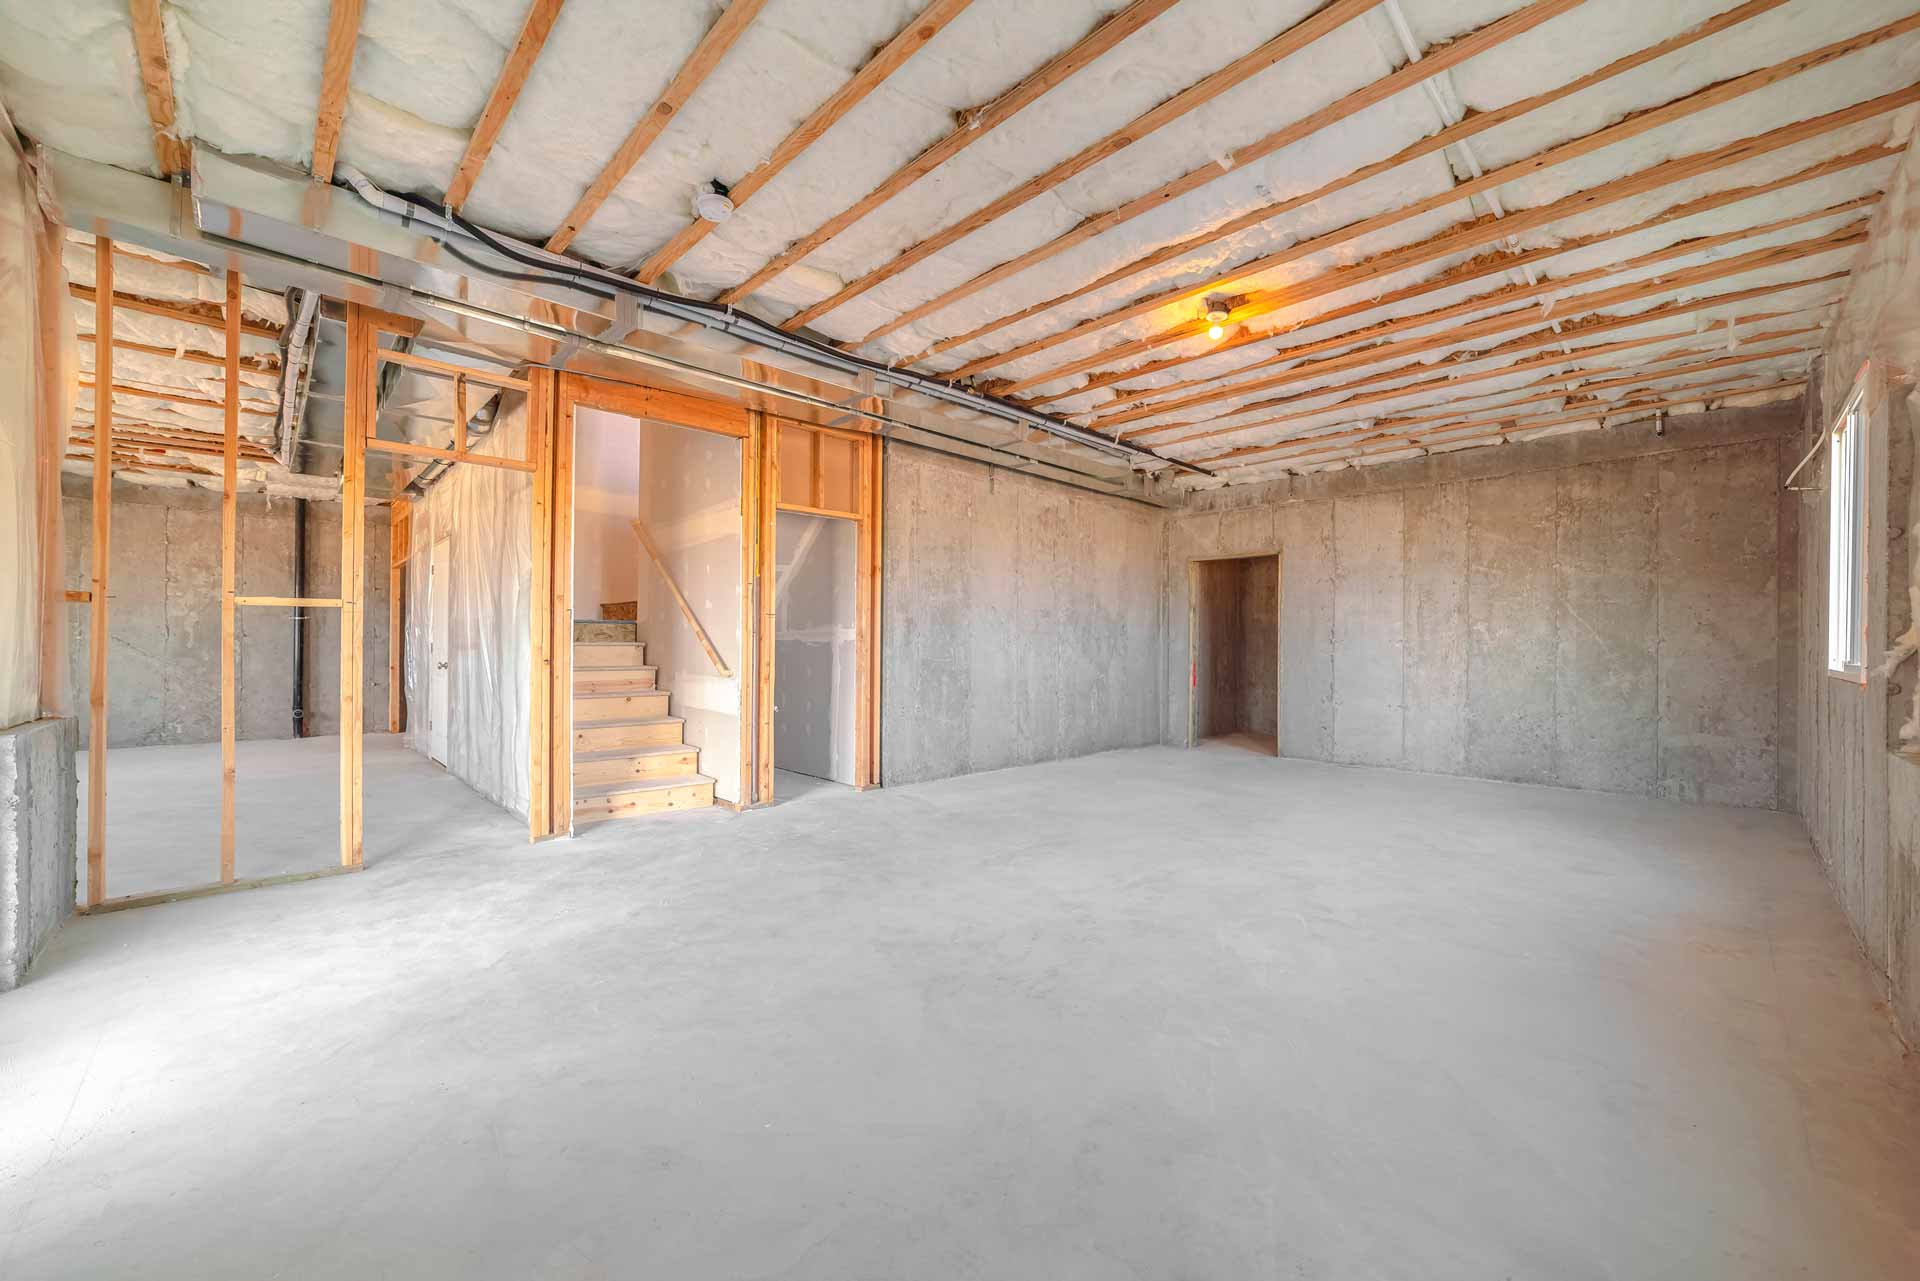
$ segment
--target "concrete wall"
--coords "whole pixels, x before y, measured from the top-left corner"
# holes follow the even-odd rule
[[[218,493],[119,482],[114,489],[110,578],[109,723],[111,747],[218,741],[220,731],[220,578],[221,520]],[[240,739],[292,737],[292,611],[248,606],[237,613],[236,727]],[[294,501],[241,495],[236,586],[241,595],[293,595]],[[384,509],[370,510],[367,525],[366,729],[386,730],[388,530]],[[312,734],[337,733],[338,618],[331,610],[309,612],[307,703]],[[309,503],[307,595],[323,597],[338,594],[340,513],[337,504]],[[64,476],[63,514],[68,587],[89,586],[93,503],[84,477]],[[89,609],[69,606],[69,666],[74,709],[89,705]],[[88,721],[80,715],[81,748],[87,747]]]
[[[74,907],[76,888],[78,800],[75,762],[76,730],[73,719],[41,719],[0,731],[0,992],[10,989],[23,980],[35,955]]]
[[[1751,806],[1792,808],[1797,792],[1791,741],[1797,690],[1792,643],[1780,623],[1797,609],[1794,533],[1775,489],[1800,411],[1797,403],[1671,420],[1663,437],[1640,425],[1205,493],[1169,521],[1169,618],[1185,620],[1190,559],[1277,551],[1282,555],[1280,746],[1283,755]],[[1185,741],[1187,628],[1170,627],[1165,681],[1168,742]]]
[[[1796,653],[1802,706],[1800,803],[1811,837],[1865,953],[1888,979],[1896,1020],[1910,1043],[1920,1043],[1920,763],[1901,751],[1897,728],[1912,708],[1917,677],[1912,659],[1889,676],[1873,671],[1865,684],[1836,677],[1826,670],[1828,517],[1824,459],[1811,464],[1798,483],[1821,486],[1817,492],[1789,496],[1799,509],[1798,553],[1804,590],[1798,621]],[[1909,531],[1920,526],[1913,481],[1915,411],[1904,389],[1870,412],[1868,440],[1866,651],[1872,664],[1911,620],[1905,585],[1915,570]],[[1810,389],[1802,430],[1791,453],[1796,461],[1837,415],[1851,389],[1852,375],[1823,370]]]
[[[1163,515],[1153,509],[888,441],[884,456],[883,557],[882,779],[899,784],[1156,742],[1161,735],[1163,651]]]

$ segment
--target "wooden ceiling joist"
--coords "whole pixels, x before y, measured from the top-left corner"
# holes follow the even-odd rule
[[[1500,45],[1585,2],[1581,0],[1536,0],[1526,7],[1426,52],[1423,57],[1245,146],[1108,211],[1087,218],[1053,239],[975,276],[865,334],[856,345],[872,343],[1081,244],[1110,229],[1164,207],[1168,203],[1297,142]]]
[[[514,44],[502,66],[444,196],[447,207],[457,211],[467,201],[555,23],[564,0],[531,0]]]
[[[769,158],[731,186],[729,195],[736,209],[750,199],[908,61],[971,4],[974,0],[935,0],[879,49],[863,66],[775,147]],[[698,217],[642,264],[635,278],[649,286],[719,224]]]
[[[1889,145],[1863,148],[1768,182],[1719,191],[1672,207],[1642,221],[1524,251],[1497,250],[1482,255],[1454,269],[1397,290],[1314,315],[1301,327],[1317,327],[1476,281],[1501,276],[1518,267],[1527,266],[1832,175],[1855,167],[1897,157],[1904,148]],[[1287,332],[1243,330],[1198,353],[1185,352],[1129,369],[1110,371],[1090,378],[1080,386],[1031,399],[1028,403],[1038,408],[1120,383],[1153,376],[1180,366],[1250,346],[1284,339]],[[1124,390],[1089,411],[1103,415],[1177,391],[1225,380],[1256,366],[1252,365],[1172,383]]]
[[[218,456],[224,454],[224,437],[221,433],[201,432],[168,424],[163,428],[143,426],[148,420],[122,418],[116,413],[113,439],[116,450],[124,444],[171,450],[184,453]],[[258,461],[275,461],[272,452],[253,439],[242,436],[239,447],[241,456]],[[73,423],[71,439],[91,448],[92,424],[84,420]]]
[[[1102,414],[1092,422],[1100,431],[1169,411],[1170,405],[1198,403],[1189,397],[1179,401],[1157,400],[1190,388],[1221,383],[1264,369],[1301,360],[1320,352],[1372,342],[1399,333],[1438,324],[1492,308],[1559,294],[1567,290],[1812,222],[1856,214],[1877,204],[1882,197],[1877,193],[1805,213],[1715,235],[1688,239],[1632,258],[1564,276],[1543,278],[1530,285],[1513,285],[1446,306],[1289,347],[1224,375],[1196,379],[1140,394],[1129,399],[1135,407]]]
[[[794,242],[746,280],[720,294],[718,302],[734,304],[771,282],[855,223],[1006,122],[1023,109],[1122,42],[1175,4],[1178,0],[1135,0],[1124,9],[1108,18],[1064,53],[1054,58],[987,105],[965,114],[956,127],[843,211]]]
[[[321,77],[321,90],[317,109],[310,171],[316,183],[331,184],[337,156],[364,0],[332,0]]]
[[[114,396],[125,396],[168,403],[183,404],[219,409],[224,408],[224,402],[179,391],[138,386],[116,381],[113,388]],[[243,400],[243,412],[269,417],[277,417],[277,410],[270,403],[255,401],[250,405]],[[97,384],[90,378],[82,378],[77,382],[80,387],[94,389]]]
[[[1371,179],[1400,166],[1467,141],[1478,134],[1638,68],[1788,2],[1784,0],[1750,0],[1677,35],[1634,52],[1566,84],[1498,108],[1472,114],[1386,158],[1352,170],[1311,191],[1255,208],[1212,228],[1154,250],[1069,291],[985,323],[969,331],[937,342],[913,358],[918,361],[971,344],[994,332],[1065,305],[1138,274],[1206,248],[1239,233]]]
[[[564,252],[592,216],[631,171],[761,11],[767,0],[733,0],[695,47],[659,97],[632,128],[612,158],[589,185],[545,247],[549,252]]]
[[[1574,422],[1598,421],[1605,425],[1610,418],[1637,422],[1650,414],[1683,406],[1739,396],[1804,387],[1805,377],[1765,382],[1743,382],[1703,388],[1689,388],[1672,395],[1625,401],[1614,405],[1595,404],[1550,415],[1499,420],[1496,426],[1469,435],[1429,441],[1411,437],[1395,437],[1380,441],[1365,441],[1335,450],[1319,450],[1235,465],[1239,467],[1282,465],[1311,458],[1321,459],[1314,466],[1342,460],[1319,458],[1328,452],[1351,458],[1419,450],[1434,446],[1461,444],[1472,440],[1506,436]],[[1436,431],[1428,436],[1441,436],[1449,433]]]
[[[1081,338],[1116,324],[1216,292],[1233,292],[1232,281],[1247,279],[1460,202],[1465,199],[1685,119],[1856,52],[1920,28],[1920,12],[1875,29],[1696,91],[1421,199],[1230,268],[1211,282],[1179,287],[1129,302],[1050,335],[962,366],[948,376],[967,377]],[[1384,274],[1498,240],[1595,207],[1762,154],[1920,101],[1920,84],[1691,156],[1676,158],[1544,206],[1507,212],[1505,218],[1481,218],[1402,250],[1377,255],[1357,267],[1338,269],[1260,295],[1230,317],[1233,324]],[[1198,316],[1152,336],[1119,345],[995,388],[1007,395],[1206,331],[1208,323]],[[1448,246],[1422,256],[1424,247]]]
[[[135,50],[152,130],[156,163],[162,178],[187,172],[190,162],[189,149],[176,133],[176,107],[172,77],[158,0],[130,0],[129,7]]]
[[[222,330],[225,322],[216,314],[208,315],[179,304],[167,303],[116,292],[112,297],[115,310],[132,310],[214,330]],[[277,340],[281,332],[278,327],[250,321],[241,326],[244,335]],[[96,297],[93,287],[69,283],[69,292],[76,299],[91,304],[95,303]],[[173,349],[158,349],[171,355]]]
[[[1252,291],[1247,304],[1235,310],[1234,323],[1276,311],[1406,269],[1484,247],[1517,232],[1537,228],[1691,178],[1739,164],[1920,101],[1920,84],[1823,115],[1800,121],[1702,153],[1678,157],[1533,209],[1509,210],[1503,219],[1485,218],[1465,223],[1428,239],[1271,290]],[[1002,394],[1014,394],[1204,333],[1205,323],[1183,322],[1151,337],[1121,343],[1076,360],[993,387]],[[1112,322],[1103,316],[1083,327],[1088,332]],[[1310,251],[1327,247],[1327,238],[1306,242]],[[1052,339],[1027,345],[1033,350],[1055,345]],[[1011,354],[979,363],[1002,364]],[[1176,300],[1163,296],[1155,307]]]
[[[1374,7],[1381,0],[1330,0],[1311,15],[1237,59],[1171,97],[1063,161],[903,251],[786,321],[782,327],[791,331],[803,327],[1130,146],[1271,67]]]
[[[1235,410],[1234,416],[1285,410],[1275,416],[1221,425],[1211,418],[1153,425],[1119,434],[1119,440],[1133,440],[1201,426],[1206,429],[1154,442],[1153,449],[1164,449],[1317,418],[1366,406],[1423,397],[1454,397],[1464,386],[1539,369],[1547,369],[1694,337],[1706,337],[1727,325],[1716,320],[1697,335],[1656,334],[1561,349],[1469,372],[1452,365],[1442,376],[1393,385],[1394,381],[1424,372],[1425,366],[1402,367],[1374,373],[1345,383],[1256,402]],[[1820,325],[1812,324],[1752,334],[1747,341],[1765,343],[1818,333]],[[1768,312],[1742,318],[1742,324],[1764,324],[1793,317],[1796,313]],[[1681,348],[1663,358],[1695,357],[1715,348]],[[1499,357],[1476,353],[1457,364],[1476,364]],[[1607,370],[1607,366],[1591,366],[1566,372],[1571,375]],[[1302,408],[1312,401],[1324,402]]]
[[[219,355],[188,348],[178,348],[114,339],[112,345],[115,351],[131,351],[159,357],[215,367],[224,367],[224,359]],[[276,373],[278,369],[278,356],[243,356],[241,362],[243,369],[249,372],[268,374]],[[91,339],[91,333],[81,333],[83,339]]]
[[[1851,249],[1865,241],[1865,229],[1857,224],[1806,240],[1757,250],[1642,280],[1567,298],[1552,319],[1565,329],[1587,334],[1621,323],[1645,323],[1662,311],[1659,307],[1618,320],[1597,315],[1602,309],[1629,305],[1716,280]],[[1325,375],[1440,350],[1500,334],[1542,329],[1550,323],[1536,308],[1526,308],[1454,327],[1443,333],[1380,343],[1318,360],[1308,360],[1270,376],[1171,401],[1155,408],[1154,413],[1171,412],[1316,379]],[[1539,342],[1556,342],[1562,336],[1549,328]]]
[[[1205,467],[1276,452],[1294,446],[1321,445],[1375,435],[1394,429],[1438,423],[1508,410],[1572,395],[1590,395],[1598,391],[1625,387],[1643,390],[1653,382],[1694,373],[1795,356],[1810,356],[1814,349],[1803,345],[1791,345],[1684,364],[1668,369],[1644,367],[1608,378],[1592,378],[1594,374],[1612,371],[1585,369],[1555,375],[1513,390],[1531,393],[1516,399],[1474,407],[1376,420],[1362,426],[1313,433],[1234,449],[1190,461]]]

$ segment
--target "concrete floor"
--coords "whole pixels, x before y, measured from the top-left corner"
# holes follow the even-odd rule
[[[1278,760],[1237,751],[1146,749],[736,814],[719,811],[595,828],[578,842],[524,845],[514,820],[422,823],[403,842],[369,819],[369,869],[357,875],[81,920],[60,934],[26,986],[0,1000],[0,1276],[240,1278],[1213,1278],[1900,1278],[1920,1276],[1920,1066],[1903,1055],[1796,819],[1777,814]]]
[[[220,880],[219,743],[215,743],[110,749],[108,755],[106,893],[109,898],[196,887]],[[235,872],[237,880],[276,876],[338,867],[339,737],[318,736],[304,739],[242,741],[236,745]],[[406,746],[400,735],[368,734],[363,737],[363,837],[368,861],[414,846],[431,828],[469,823],[509,840],[524,836],[527,827]],[[78,753],[80,789],[79,840],[83,860],[88,837],[85,801],[88,753]],[[84,870],[76,897],[85,902]]]

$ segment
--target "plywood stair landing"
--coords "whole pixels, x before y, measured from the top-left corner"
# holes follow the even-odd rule
[[[714,800],[714,780],[699,773],[699,749],[684,742],[684,719],[671,715],[671,693],[656,688],[658,669],[645,663],[645,646],[637,636],[637,623],[626,621],[584,620],[574,624],[573,814],[576,827],[606,820],[711,806]]]

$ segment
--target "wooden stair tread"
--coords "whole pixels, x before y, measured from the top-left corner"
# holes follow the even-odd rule
[[[684,717],[670,716],[644,717],[598,721],[576,724],[575,730],[600,729],[617,726],[630,726],[672,724],[684,724]]]
[[[576,800],[611,796],[637,792],[657,791],[702,784],[712,784],[716,781],[708,776],[694,774],[650,779],[637,779],[608,783],[575,785],[574,794]]]
[[[587,750],[576,750],[573,757],[576,763],[626,759],[635,757],[652,756],[697,752],[698,748],[682,743],[635,746],[631,747]]]
[[[627,640],[576,640],[572,642],[574,648],[588,648],[617,646],[628,647],[644,644],[645,642],[635,639]]]
[[[576,700],[620,699],[639,697],[670,696],[670,691],[662,689],[640,689],[636,690],[592,691],[574,691],[572,697]]]

